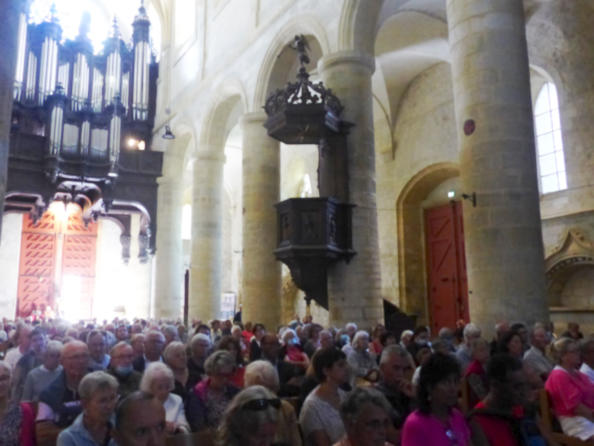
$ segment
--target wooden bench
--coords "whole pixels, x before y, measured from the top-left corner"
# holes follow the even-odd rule
[[[587,446],[593,444],[590,442],[583,441],[575,437],[568,436],[561,432],[560,428],[556,419],[555,418],[550,405],[550,397],[546,389],[541,389],[539,392],[539,407],[543,428],[547,430],[551,438],[563,446]]]
[[[200,432],[194,433],[173,435],[166,438],[165,446],[215,446],[215,437],[216,433],[211,430],[205,430]]]

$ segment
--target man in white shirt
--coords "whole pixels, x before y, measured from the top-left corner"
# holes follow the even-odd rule
[[[583,363],[580,368],[580,372],[585,373],[594,384],[594,337],[588,337],[582,341],[580,345],[581,351],[581,355]]]
[[[9,350],[8,351],[4,359],[11,367],[13,370],[18,362],[24,354],[28,352],[30,346],[32,327],[28,325],[24,324],[19,324],[17,327],[16,338],[17,342],[17,346]]]
[[[536,370],[543,380],[545,380],[553,369],[554,365],[552,363],[545,355],[546,346],[549,344],[549,338],[543,325],[535,325],[530,334],[531,347],[526,351],[523,357],[524,363]]]

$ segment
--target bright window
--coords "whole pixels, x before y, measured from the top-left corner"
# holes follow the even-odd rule
[[[537,148],[540,189],[542,194],[563,190],[567,188],[567,181],[562,139],[559,109],[557,91],[555,86],[552,82],[547,82],[540,91],[537,98],[534,110],[535,129]]]

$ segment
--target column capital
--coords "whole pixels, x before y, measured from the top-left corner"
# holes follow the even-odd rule
[[[335,66],[342,65],[358,65],[368,71],[371,76],[375,70],[375,56],[358,51],[348,50],[344,51],[340,51],[329,54],[321,58],[318,62],[317,68],[320,73]]]
[[[250,112],[246,113],[240,117],[240,124],[242,127],[249,124],[255,123],[259,123],[263,124],[267,119],[267,115],[264,111],[260,110],[258,111]]]

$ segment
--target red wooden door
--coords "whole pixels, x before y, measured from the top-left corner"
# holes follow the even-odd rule
[[[432,332],[436,333],[441,327],[449,327],[454,328],[458,319],[468,320],[468,301],[462,218],[462,207],[459,201],[425,211],[425,224],[427,255],[428,285],[428,303]]]

